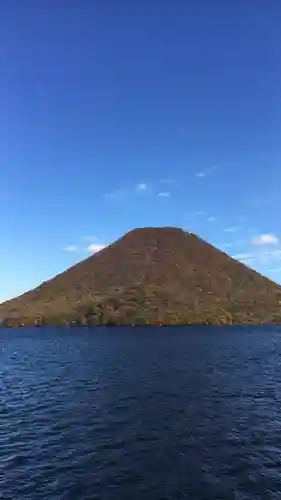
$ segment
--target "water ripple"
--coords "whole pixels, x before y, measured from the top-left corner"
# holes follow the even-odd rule
[[[133,330],[34,330],[14,331],[0,330],[0,499],[9,500],[94,500],[184,499],[201,500],[273,500],[281,497],[281,359],[280,328],[241,329],[209,330],[191,328],[159,331]]]

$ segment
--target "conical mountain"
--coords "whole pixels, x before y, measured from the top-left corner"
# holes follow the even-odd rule
[[[31,291],[0,305],[0,317],[7,324],[29,324],[45,322],[49,323],[80,322],[88,324],[175,323],[214,323],[275,322],[281,320],[281,287],[215,248],[195,235],[175,227],[134,229],[120,239],[106,248]]]

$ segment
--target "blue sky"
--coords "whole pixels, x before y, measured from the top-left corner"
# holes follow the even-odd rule
[[[175,225],[194,232],[220,248],[281,283],[281,163],[280,141],[281,119],[281,0],[190,0],[158,1],[104,0],[100,1],[4,0],[0,8],[0,54],[1,68],[0,91],[0,177],[1,193],[0,300],[5,300],[29,289],[61,271],[135,227]]]

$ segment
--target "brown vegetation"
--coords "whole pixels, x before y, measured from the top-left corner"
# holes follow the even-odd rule
[[[0,316],[4,325],[62,324],[172,324],[213,323],[217,324],[275,322],[281,322],[281,287],[248,268],[194,235],[175,228],[147,228],[133,230],[111,245],[26,294],[0,305]]]

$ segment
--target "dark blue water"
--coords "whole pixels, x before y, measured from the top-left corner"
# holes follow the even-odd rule
[[[281,499],[281,330],[275,327],[257,328],[207,328],[191,329],[64,329],[0,330],[0,498],[18,500],[76,500],[97,499],[108,500],[169,499],[212,500]]]

